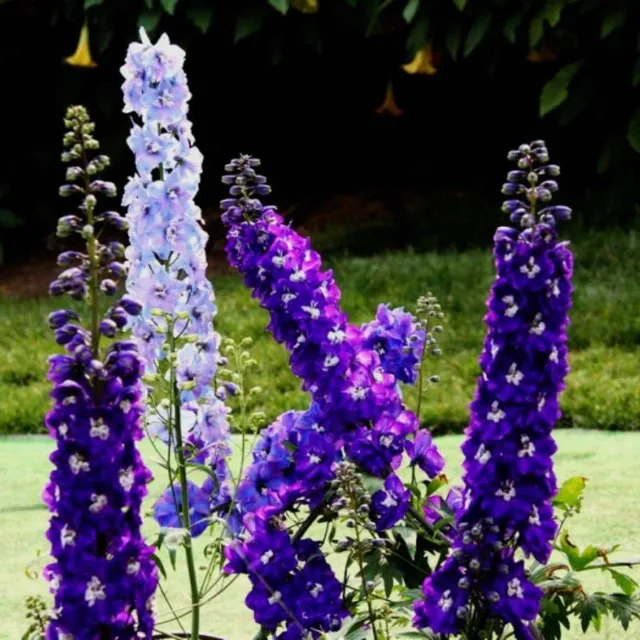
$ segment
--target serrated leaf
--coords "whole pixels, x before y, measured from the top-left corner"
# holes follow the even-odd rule
[[[269,4],[279,12],[285,16],[289,9],[289,0],[268,0]]]
[[[94,6],[97,6],[103,4],[104,0],[84,0],[84,9],[86,10]]]
[[[576,476],[568,479],[562,484],[552,502],[553,506],[568,509],[570,508],[579,509],[586,484],[587,478],[580,476]]]
[[[162,13],[157,9],[153,9],[143,8],[138,17],[137,23],[139,27],[143,27],[150,35],[157,27]]]
[[[608,14],[604,20],[601,29],[601,38],[604,39],[615,30],[622,26],[624,24],[626,17],[626,9],[619,9]]]
[[[459,53],[461,42],[461,28],[459,24],[457,24],[448,31],[445,40],[446,47],[453,60],[457,61]]]
[[[640,153],[640,108],[636,109],[629,122],[627,134],[627,139],[632,148],[638,153]]]
[[[254,34],[260,30],[263,24],[264,20],[263,14],[255,11],[250,10],[239,16],[236,26],[234,38],[234,44]]]
[[[467,57],[480,43],[484,37],[490,25],[492,17],[490,13],[485,13],[477,18],[474,22],[466,38],[464,48],[464,56]]]
[[[463,11],[466,5],[467,1],[468,0],[453,0],[453,1],[457,8],[461,11]]]
[[[520,25],[523,17],[523,13],[516,13],[508,18],[503,28],[503,33],[507,39],[511,44],[515,44],[516,40],[516,30]]]
[[[170,15],[174,15],[176,6],[179,0],[158,0],[163,10]]]
[[[213,13],[213,7],[193,7],[188,9],[187,14],[188,19],[204,34],[208,31],[211,25]]]
[[[411,23],[415,16],[419,7],[420,0],[409,0],[405,7],[403,11],[403,18],[407,23]]]
[[[631,596],[638,587],[638,583],[634,579],[627,575],[617,571],[610,568],[606,568],[617,585],[623,592],[626,596]]]
[[[559,540],[561,551],[565,554],[570,565],[574,571],[582,571],[595,560],[600,556],[599,550],[592,545],[588,545],[582,552],[569,538],[568,530],[564,530],[560,533]]]
[[[563,103],[568,96],[567,87],[579,69],[583,61],[577,61],[566,65],[560,69],[552,79],[543,87],[540,98],[540,116],[543,117],[555,109]]]

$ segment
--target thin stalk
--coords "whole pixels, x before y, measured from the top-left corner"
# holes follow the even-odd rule
[[[176,380],[175,367],[171,364],[170,382],[173,398],[173,408],[175,420],[176,455],[182,502],[182,510],[181,525],[189,532],[184,544],[190,588],[192,609],[191,630],[191,640],[199,640],[199,631],[200,615],[199,602],[200,598],[192,545],[186,468],[181,428],[181,407],[180,396]],[[170,353],[173,354],[175,345],[173,334],[170,339]]]
[[[100,335],[99,331],[98,286],[98,273],[96,257],[96,240],[93,230],[87,241],[87,251],[89,259],[90,278],[89,279],[89,289],[91,320],[91,349],[93,358],[98,360]],[[82,154],[84,169],[83,175],[85,192],[86,196],[90,194],[90,180],[87,172],[88,162],[82,132],[80,132],[80,143],[82,150]],[[88,205],[86,209],[87,224],[93,229],[94,221],[94,205]]]

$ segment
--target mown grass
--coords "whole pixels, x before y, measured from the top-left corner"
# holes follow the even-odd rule
[[[573,243],[576,258],[574,307],[570,332],[572,372],[563,398],[564,424],[605,429],[640,430],[640,392],[637,385],[640,356],[640,259],[638,231],[611,231],[580,235]],[[329,261],[343,292],[343,306],[356,324],[372,318],[379,301],[412,309],[418,296],[429,290],[439,297],[447,314],[446,329],[442,342],[445,357],[429,366],[442,377],[440,386],[431,387],[423,419],[436,430],[460,430],[464,425],[478,370],[476,362],[484,334],[484,302],[494,273],[489,249],[430,253],[396,252],[370,257],[345,257]],[[52,351],[52,338],[45,321],[47,313],[60,305],[60,300],[19,300],[0,297],[0,433],[41,432],[42,417],[47,408],[49,384],[45,381],[47,355]],[[260,367],[253,382],[265,389],[259,404],[269,420],[287,409],[306,407],[308,398],[299,389],[299,382],[288,370],[286,353],[264,330],[268,320],[235,274],[214,278],[219,310],[215,325],[222,335],[238,339],[251,335]],[[408,399],[412,400],[414,391],[408,390]]]
[[[37,574],[47,561],[48,546],[44,537],[48,515],[39,498],[50,468],[47,458],[53,443],[48,437],[0,438],[0,465],[3,481],[0,485],[0,539],[2,543],[2,570],[0,574],[0,640],[18,640],[24,631],[24,597],[36,594],[48,597],[46,585],[40,577],[29,579],[25,574],[26,567]],[[588,476],[588,481],[583,512],[568,523],[572,540],[581,547],[592,544],[601,548],[620,543],[621,552],[611,559],[638,558],[637,496],[640,491],[640,477],[635,470],[640,444],[640,434],[564,430],[557,432],[559,451],[555,457],[557,475],[561,481],[576,475]],[[231,640],[251,640],[256,631],[250,612],[243,607],[248,584],[240,577],[217,599],[205,605],[202,611],[203,631]],[[637,623],[625,634],[615,622],[605,621],[602,632],[582,634],[576,621],[572,619],[573,629],[564,636],[565,640],[616,640],[620,638],[631,640],[640,638],[640,627]],[[163,585],[175,607],[185,607],[188,602],[184,564],[180,556],[175,574],[164,559],[170,575]],[[447,460],[446,472],[453,484],[459,476],[461,436],[438,437],[437,444]],[[158,481],[151,484],[151,494],[144,506],[148,509],[163,487],[164,472],[155,462],[150,442],[146,441],[140,446]],[[618,590],[609,577],[594,571],[584,573],[587,590],[611,592]],[[157,620],[167,619],[167,606],[159,596]],[[144,532],[151,537],[158,525],[146,518]],[[196,540],[198,559],[207,540],[206,535]],[[339,565],[344,556],[334,556],[329,559]],[[630,572],[636,580],[640,579],[640,569]],[[323,532],[311,530],[310,536],[319,535]]]

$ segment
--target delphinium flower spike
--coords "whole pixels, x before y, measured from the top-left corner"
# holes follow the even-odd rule
[[[115,184],[96,178],[109,163],[108,156],[94,154],[100,146],[93,136],[94,126],[84,108],[76,105],[66,111],[63,162],[70,164],[60,194],[82,199],[76,213],[63,216],[58,223],[58,237],[84,239],[85,249],[61,252],[58,262],[65,269],[50,286],[51,295],[67,294],[74,300],[87,302],[89,321],[85,327],[77,310],[64,309],[51,313],[48,319],[57,343],[65,348],[67,353],[50,357],[48,378],[55,384],[52,394],[54,404],[45,421],[56,442],[56,448],[51,457],[54,467],[43,497],[52,514],[47,534],[54,562],[44,569],[56,602],[46,638],[54,639],[91,638],[100,639],[151,638],[153,627],[152,603],[158,577],[150,549],[141,537],[141,504],[150,476],[135,446],[142,435],[140,417],[144,410],[141,381],[142,365],[134,343],[123,339],[101,346],[101,337],[114,338],[127,322],[127,313],[139,313],[140,305],[128,296],[119,298],[102,316],[102,296],[115,296],[126,273],[122,261],[125,249],[119,242],[100,243],[100,227],[126,228],[126,221],[115,211],[98,212],[98,198],[116,196]]]
[[[275,526],[282,527],[286,511],[307,504],[313,512],[331,499],[330,488],[344,451],[358,469],[385,479],[384,486],[369,497],[370,503],[365,505],[374,540],[382,532],[392,527],[406,515],[411,496],[395,473],[419,426],[415,415],[404,406],[398,382],[415,382],[416,349],[419,354],[424,334],[402,311],[380,307],[376,322],[362,328],[349,323],[339,304],[340,292],[330,271],[322,271],[320,256],[310,247],[310,242],[288,226],[273,207],[263,205],[259,198],[271,192],[265,178],[257,173],[258,159],[244,155],[228,164],[223,182],[230,186],[230,198],[222,202],[223,221],[228,228],[227,249],[228,261],[242,273],[245,283],[270,314],[269,328],[277,341],[285,344],[291,355],[291,367],[312,397],[309,411],[284,414],[263,433],[254,451],[254,464],[249,467],[238,492],[238,502],[246,514],[250,536],[241,546],[240,541],[228,547],[228,570],[260,575],[257,568],[241,558],[252,555],[248,545],[257,544],[264,559],[273,557],[264,551],[264,541],[269,540]],[[336,600],[333,609],[325,607],[319,630],[334,630],[346,613]],[[277,583],[267,580],[270,590],[278,592],[289,609],[294,608],[292,598],[297,592],[291,589],[291,577]],[[274,618],[262,624],[273,631],[279,623],[286,621],[291,634],[298,633],[302,620],[291,620],[281,606]],[[438,474],[445,463],[432,445],[430,472]],[[261,592],[265,584],[254,576],[252,593]],[[389,355],[379,353],[382,342],[391,349]],[[260,606],[253,609],[258,620]],[[255,519],[268,525],[256,526]],[[275,546],[270,553],[280,556]],[[268,511],[270,518],[258,517]]]
[[[543,563],[548,560],[556,530],[551,501],[557,487],[551,458],[557,447],[550,433],[560,414],[558,399],[568,370],[566,330],[571,299],[572,256],[565,243],[557,240],[556,223],[570,217],[569,207],[548,204],[557,187],[558,166],[550,164],[545,143],[539,140],[509,153],[509,159],[517,162],[518,169],[510,172],[502,192],[514,198],[506,201],[503,208],[522,229],[501,227],[496,231],[494,252],[497,277],[491,288],[486,318],[487,334],[480,362],[482,369],[462,450],[464,454],[465,505],[457,517],[457,532],[451,557],[423,583],[424,600],[417,602],[415,624],[443,634],[471,634],[470,624],[477,634],[483,623],[510,624],[517,640],[534,638],[530,628],[539,610],[542,591],[529,581],[522,561],[515,556],[519,550]]]
[[[123,68],[125,111],[136,115],[127,143],[135,155],[137,174],[128,182],[123,201],[128,208],[130,244],[127,254],[130,266],[126,288],[142,302],[141,313],[133,319],[132,333],[144,357],[147,380],[154,383],[151,395],[154,411],[147,417],[148,432],[164,441],[175,454],[178,482],[176,486],[169,486],[155,505],[154,516],[163,528],[182,528],[188,531],[185,543],[192,598],[192,636],[198,637],[199,597],[190,538],[200,535],[207,527],[213,509],[231,502],[227,457],[230,453],[229,440],[228,410],[223,401],[224,388],[216,396],[212,386],[221,357],[219,352],[220,336],[213,329],[212,322],[216,312],[212,286],[206,276],[206,244],[208,236],[202,227],[201,211],[194,201],[200,181],[202,155],[195,145],[188,114],[189,90],[183,66],[185,53],[164,35],[153,45],[141,29],[141,43],[131,43]],[[190,462],[211,468],[211,476],[200,486],[187,479],[186,466]]]

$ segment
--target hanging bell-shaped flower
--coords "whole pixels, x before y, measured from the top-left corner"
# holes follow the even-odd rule
[[[89,30],[87,21],[85,20],[81,30],[76,50],[70,57],[65,58],[65,63],[78,67],[92,68],[97,66],[97,63],[92,59],[89,44]]]
[[[303,13],[312,14],[318,12],[318,0],[291,0],[291,6],[295,9]]]
[[[435,64],[435,56],[430,42],[428,43],[419,50],[418,50],[411,62],[402,66],[404,71],[410,74],[421,74],[432,75],[436,74],[438,70]]]
[[[385,97],[382,104],[374,110],[380,115],[388,115],[394,117],[398,117],[403,115],[403,111],[397,105],[395,101],[392,83],[390,81],[386,90]]]

